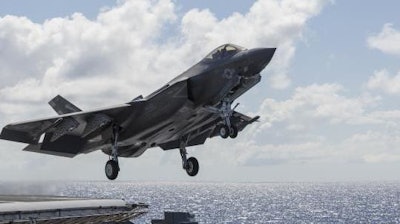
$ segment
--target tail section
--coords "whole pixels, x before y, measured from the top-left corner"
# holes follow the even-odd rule
[[[49,103],[50,106],[60,115],[77,112],[80,112],[81,110],[73,104],[61,96],[59,95],[58,95],[52,99]]]

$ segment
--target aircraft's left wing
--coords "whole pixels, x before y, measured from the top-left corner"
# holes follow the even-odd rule
[[[87,142],[87,139],[91,137],[99,134],[108,127],[114,121],[120,124],[124,124],[124,119],[141,107],[142,101],[136,101],[103,109],[83,112],[78,112],[42,119],[10,124],[4,127],[0,135],[1,139],[30,144],[26,149],[29,151],[38,151],[35,149],[40,148],[42,153],[45,153],[72,157],[81,152]],[[65,144],[67,142],[70,144]]]
[[[89,119],[97,114],[101,114],[114,117],[116,115],[122,110],[123,110],[131,106],[128,104],[125,104],[101,110],[97,110],[85,112],[79,112],[42,119],[10,124],[4,127],[0,135],[0,139],[1,139],[31,144],[37,144],[41,135],[44,133],[53,132],[57,135],[61,135],[65,133],[62,132],[72,132],[81,125],[82,121],[87,122]]]

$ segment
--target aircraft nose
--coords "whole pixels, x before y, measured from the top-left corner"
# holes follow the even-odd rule
[[[247,72],[243,73],[244,76],[252,76],[258,74],[268,65],[272,58],[276,50],[276,48],[254,48],[256,49],[252,49],[248,50],[247,55],[248,68],[249,68]]]
[[[254,60],[259,67],[260,71],[266,67],[268,65],[272,58],[276,50],[276,48],[257,48],[256,50],[255,48],[253,54]]]

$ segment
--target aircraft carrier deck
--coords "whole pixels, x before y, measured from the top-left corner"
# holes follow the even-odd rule
[[[52,196],[18,195],[0,195],[0,223],[53,223],[51,224],[63,223],[130,223],[148,211],[148,206],[144,204],[130,204],[122,200],[108,199],[97,199],[71,198]]]

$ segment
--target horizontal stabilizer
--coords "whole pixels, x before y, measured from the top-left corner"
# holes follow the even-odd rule
[[[81,110],[73,104],[61,96],[59,95],[58,95],[52,99],[49,103],[50,106],[60,115],[77,112],[80,112]]]

